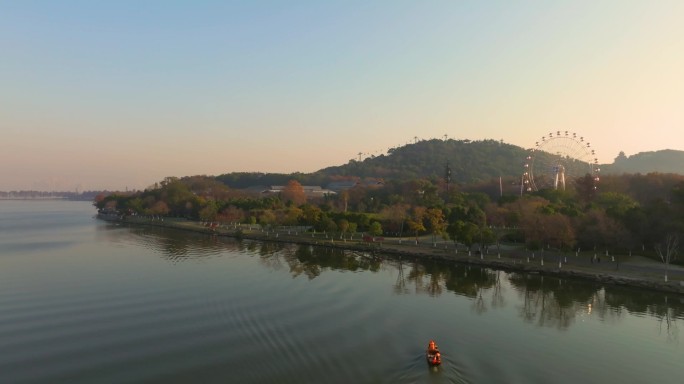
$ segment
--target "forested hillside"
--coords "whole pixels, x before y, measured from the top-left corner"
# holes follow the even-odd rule
[[[500,178],[518,178],[523,171],[523,166],[527,151],[520,147],[492,140],[477,141],[461,140],[445,140],[431,139],[388,150],[387,154],[367,158],[360,161],[352,159],[347,164],[325,168],[310,174],[231,173],[218,176],[218,180],[233,188],[245,188],[257,185],[285,185],[289,179],[295,179],[306,185],[326,185],[332,181],[348,178],[378,178],[396,180],[407,180],[423,178],[432,179],[445,177],[447,164],[451,170],[451,182],[459,184],[476,183]]]
[[[380,177],[401,180],[420,178],[444,178],[447,162],[451,170],[452,181],[458,183],[470,183],[488,180],[502,176],[521,175],[523,163],[527,153],[523,148],[493,140],[476,141],[462,140],[445,140],[431,139],[389,150],[388,154],[370,158],[360,161],[351,160],[347,165],[325,168],[318,172],[329,176],[336,175],[343,175],[363,177]]]
[[[490,183],[500,177],[507,181],[518,180],[524,171],[525,158],[530,154],[527,149],[495,140],[472,141],[468,140],[450,140],[430,139],[390,149],[387,154],[369,157],[361,160],[351,159],[347,164],[325,168],[313,173],[306,174],[302,173],[284,174],[238,172],[220,175],[217,179],[232,188],[242,189],[254,186],[283,185],[293,178],[304,185],[314,185],[325,186],[333,181],[354,178],[380,178],[386,180],[402,181],[416,179],[445,179],[447,163],[451,171],[451,183],[465,185]],[[622,153],[616,159],[614,164],[600,164],[601,174],[608,175],[613,174],[684,173],[684,151],[663,150],[655,152],[646,152],[627,157]],[[537,164],[552,163],[544,159],[551,155],[535,152]]]

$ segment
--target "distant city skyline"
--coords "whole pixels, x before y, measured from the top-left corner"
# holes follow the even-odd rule
[[[59,2],[24,1],[0,3],[0,133],[0,190],[119,190],[144,188],[168,176],[213,175],[235,172],[291,173],[312,171],[358,159],[360,153],[374,155],[419,139],[498,140],[528,149],[550,132],[571,130],[588,138],[601,164],[611,163],[621,150],[628,156],[641,152],[684,148],[684,2],[678,0],[638,1],[625,0],[532,2],[360,1],[267,1],[233,2],[195,1],[97,2],[68,0]]]

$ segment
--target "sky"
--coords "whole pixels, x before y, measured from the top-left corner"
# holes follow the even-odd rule
[[[684,150],[684,0],[460,1],[350,0],[304,1],[70,1],[0,1],[0,191],[23,190],[71,191],[143,189],[168,176],[213,175],[235,172],[310,172],[364,158],[422,139],[493,139],[531,149],[548,132],[570,131],[587,138],[601,163],[611,163],[621,150],[628,156],[641,152],[668,149]]]

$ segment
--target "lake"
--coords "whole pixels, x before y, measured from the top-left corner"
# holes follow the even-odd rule
[[[157,228],[121,226],[94,219],[95,208],[85,201],[0,201],[0,383],[593,383],[681,383],[684,376],[684,351],[678,333],[684,322],[684,296],[602,285],[595,283],[442,263],[392,259],[326,248],[241,240]],[[435,369],[427,366],[424,353],[429,339],[435,339],[443,354],[443,364]]]

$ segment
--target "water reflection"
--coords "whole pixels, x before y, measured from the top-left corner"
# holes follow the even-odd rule
[[[586,312],[588,305],[594,301],[601,288],[600,286],[590,282],[566,280],[546,276],[516,273],[510,273],[509,281],[519,294],[521,299],[521,304],[519,310],[520,316],[527,322],[541,326],[552,327],[561,330],[566,329],[573,324],[577,317]]]
[[[384,260],[385,264],[394,266],[397,271],[397,279],[394,285],[394,292],[398,294],[407,294],[412,292],[418,294],[425,294],[436,297],[450,291],[471,298],[476,298],[482,295],[483,291],[494,286],[498,278],[497,271],[463,265],[458,265],[416,260],[409,262],[398,260]]]
[[[634,290],[622,287],[605,287],[605,306],[617,311],[626,311],[632,314],[645,315],[658,319],[661,333],[666,335],[668,341],[678,341],[678,334],[677,319],[684,319],[684,297],[680,295],[665,294],[656,292]]]
[[[659,320],[661,332],[674,341],[678,339],[677,320],[684,318],[684,300],[682,296],[615,286],[604,286],[598,283],[580,280],[570,280],[535,274],[508,272],[473,266],[432,261],[381,258],[377,255],[343,250],[336,248],[275,242],[264,242],[194,234],[164,229],[144,227],[132,227],[130,231],[120,232],[116,241],[133,241],[142,246],[154,249],[161,257],[174,263],[201,258],[214,257],[227,254],[231,251],[259,256],[260,265],[275,271],[287,271],[293,278],[304,277],[311,280],[317,278],[327,271],[362,271],[377,272],[384,269],[396,274],[392,289],[396,295],[416,294],[436,297],[451,293],[470,298],[472,311],[478,314],[502,308],[517,294],[517,312],[523,321],[537,326],[566,330],[584,316],[595,316],[603,321],[616,322],[623,318],[626,313],[651,316]]]
[[[369,254],[346,251],[334,248],[305,245],[294,245],[281,248],[281,252],[270,253],[267,257],[262,257],[262,261],[265,265],[274,266],[280,266],[283,262],[288,266],[289,270],[293,277],[297,277],[302,275],[312,279],[317,277],[326,270],[357,271],[367,271],[376,272],[380,269],[381,261]]]

